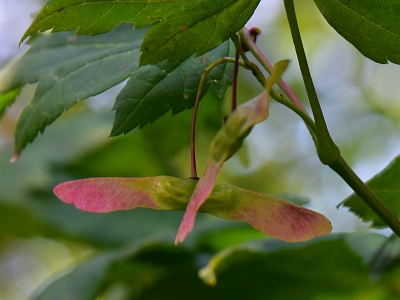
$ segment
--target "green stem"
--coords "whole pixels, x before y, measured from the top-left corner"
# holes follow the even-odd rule
[[[277,98],[276,95],[271,95],[275,100],[292,110],[300,116],[305,123],[309,131],[316,146],[317,146],[316,131],[315,123],[313,121],[306,110],[293,92],[284,80],[281,78],[277,85],[287,94],[290,101],[280,95]],[[239,31],[240,40],[260,63],[270,75],[273,71],[273,65],[258,47],[255,43],[248,30],[244,29]]]
[[[400,237],[400,220],[373,192],[355,173],[348,165],[341,156],[338,161],[330,165],[330,168],[342,177],[346,182],[375,213]]]
[[[265,55],[258,47],[251,36],[247,29],[243,28],[239,32],[240,39],[257,60],[270,75],[273,71],[273,65]],[[284,80],[281,78],[277,84],[285,93],[290,100],[300,109],[306,114],[308,115],[308,113],[296,96]]]
[[[339,160],[340,154],[339,148],[334,143],[329,133],[318,98],[312,79],[302,41],[297,21],[293,0],[284,0],[287,17],[300,67],[309,100],[314,117],[317,130],[316,134],[318,143],[317,148],[318,155],[322,163],[329,165]]]
[[[341,176],[345,181],[360,197],[400,238],[400,220],[372,191],[354,172],[340,155],[340,151],[333,141],[329,134],[312,80],[299,30],[293,0],[284,0],[287,16],[300,67],[314,117],[317,130],[317,143],[318,141],[317,152],[322,163],[329,165],[331,169]]]
[[[278,93],[273,89],[270,90],[270,95],[273,99],[289,108],[302,118],[309,130],[315,144],[317,140],[315,135],[316,131],[315,123],[314,122],[307,113],[308,112],[304,111],[291,101],[283,95]],[[244,63],[248,69],[252,71],[252,73],[256,78],[261,85],[265,88],[266,84],[266,79],[264,75],[258,66],[249,60],[245,54],[241,46],[238,38],[236,34],[231,34],[231,38],[235,45],[237,49],[240,49],[240,54],[242,58]]]

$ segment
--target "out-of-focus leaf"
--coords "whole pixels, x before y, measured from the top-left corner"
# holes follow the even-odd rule
[[[191,272],[196,272],[196,268],[194,264],[194,254],[191,250],[181,247],[176,247],[169,243],[159,242],[141,243],[140,247],[136,253],[128,252],[129,255],[125,255],[124,261],[117,261],[109,272],[107,280],[110,282],[117,281],[123,282],[131,289],[137,288],[141,290],[147,286],[157,284],[158,281],[170,276],[171,273],[190,271]]]
[[[325,296],[331,299],[341,296],[345,299],[354,299],[354,295],[366,289],[369,290],[377,288],[382,289],[385,285],[377,286],[370,282],[367,267],[362,261],[348,246],[343,236],[337,235],[311,241],[306,243],[290,245],[271,240],[253,245],[233,247],[216,254],[205,268],[200,271],[200,275],[208,284],[217,284],[214,288],[218,289],[229,284],[233,287],[237,285],[246,285],[247,287],[242,294],[237,294],[237,298],[260,299],[263,294],[272,299],[311,299]],[[390,289],[383,293],[390,299]],[[236,272],[240,275],[235,279]],[[250,291],[250,295],[243,294]],[[350,293],[351,297],[347,297]]]
[[[60,235],[60,231],[58,228],[54,228],[51,224],[41,219],[27,208],[12,203],[12,201],[7,201],[3,199],[0,202],[0,240],[4,237],[10,236],[10,235],[18,237],[29,237],[35,235],[48,236],[55,237]]]
[[[138,131],[143,139],[152,149],[157,156],[170,166],[169,172],[163,174],[176,175],[171,157],[182,156],[182,150],[187,150],[190,146],[190,129],[193,112],[190,110],[185,110],[178,114],[173,116],[166,114],[158,119],[150,126],[146,126]],[[201,156],[208,158],[208,149],[214,135],[220,127],[222,122],[222,118],[220,110],[221,103],[221,99],[214,93],[213,89],[210,88],[201,101],[202,105],[197,116],[196,126],[198,129],[196,135],[198,139],[207,141],[204,143],[197,143],[197,156],[201,158]],[[190,174],[189,160],[190,162],[190,155],[188,152],[187,157],[187,173],[182,173],[188,177]]]
[[[388,0],[384,1],[378,0],[355,0],[351,1],[345,0],[314,0],[323,15],[331,26],[341,35],[358,49],[365,56],[379,63],[386,63],[389,61],[400,64],[400,21],[398,17],[400,13],[400,8],[398,0]]]
[[[400,241],[399,237],[393,234],[390,238],[383,242],[381,244],[378,250],[375,254],[373,258],[372,265],[372,275],[375,280],[389,271],[394,269],[400,265]],[[398,289],[400,292],[400,287]]]
[[[82,152],[72,159],[64,163],[57,164],[54,168],[56,176],[64,176],[68,179],[74,179],[92,177],[138,177],[153,176],[159,174],[169,174],[173,176],[178,175],[175,165],[171,158],[177,155],[182,156],[182,150],[189,148],[190,134],[190,127],[192,116],[192,111],[185,111],[175,116],[167,114],[161,117],[151,126],[147,126],[126,136],[106,139],[104,134],[104,140],[99,142],[90,149]],[[197,136],[206,136],[211,140],[213,135],[221,125],[220,115],[218,114],[220,102],[218,97],[211,91],[204,96],[202,109],[197,118],[197,127],[201,128]],[[186,155],[189,163],[190,155]],[[207,151],[207,145],[203,146]],[[201,155],[201,151],[197,154]]]
[[[400,183],[399,179],[400,175],[400,157],[397,157],[383,170],[372,178],[367,183],[368,187],[377,195],[396,216],[400,217]],[[387,227],[387,224],[382,221],[362,200],[358,195],[353,194],[339,204],[351,208],[349,209],[364,221],[368,222],[372,221],[372,226],[381,227]]]
[[[69,273],[57,279],[52,282],[36,295],[35,300],[66,299],[89,300],[94,299],[111,286],[116,283],[122,283],[126,285],[129,291],[137,295],[146,287],[157,284],[159,280],[169,276],[171,273],[188,272],[192,274],[192,280],[195,276],[196,271],[193,260],[193,254],[187,250],[181,247],[176,247],[158,242],[156,243],[150,243],[142,240],[133,245],[127,247],[100,253],[80,263]]]
[[[123,284],[128,292],[130,299],[150,299],[154,300],[169,299],[251,299],[338,299],[374,299],[396,300],[400,294],[396,286],[396,270],[399,270],[399,265],[394,265],[387,278],[382,277],[375,282],[371,282],[368,269],[359,255],[352,251],[353,247],[347,246],[352,235],[342,234],[327,237],[300,244],[289,244],[274,240],[230,248],[214,256],[206,268],[199,272],[201,276],[214,274],[218,280],[217,284],[211,288],[203,284],[197,276],[196,262],[204,260],[204,252],[194,249],[190,250],[163,243],[148,243],[142,240],[135,245],[101,253],[81,263],[70,273],[49,284],[39,295],[40,299],[93,299],[115,284]],[[88,287],[87,291],[83,289],[84,284]],[[80,298],[83,294],[87,298]],[[75,294],[80,291],[80,295]]]
[[[10,90],[4,93],[0,94],[0,117],[2,116],[8,106],[9,106],[13,103],[15,99],[19,94],[21,90],[20,86]]]
[[[162,174],[168,172],[162,161],[158,156],[156,152],[143,139],[137,131],[136,133],[128,135],[122,138],[117,138],[109,139],[94,149],[88,151],[77,157],[73,161],[57,166],[57,173],[70,173],[74,178],[97,177],[109,177],[116,176],[129,177],[138,176],[142,177],[157,174]]]
[[[131,69],[137,67],[138,51],[143,37],[145,33],[145,29],[133,30],[127,26],[120,26],[111,33],[92,37],[76,37],[70,32],[65,32],[49,35],[40,35],[29,41],[31,48],[20,58],[12,61],[1,70],[0,75],[0,95],[4,95],[23,86],[28,83],[34,83],[40,81],[40,77],[46,73],[54,74],[60,67],[69,65],[81,61],[87,76],[83,76],[78,80],[88,80],[89,75],[93,75],[95,71],[96,61],[97,56],[97,67],[102,54],[103,56],[110,55],[116,62],[120,59],[127,59],[124,64],[125,69],[120,71],[125,74],[125,79],[129,76]],[[112,77],[116,75],[110,71],[104,73],[102,78],[107,78],[111,83],[115,80]],[[72,93],[77,92],[77,85],[63,91]],[[76,69],[75,72],[82,72],[82,69]],[[74,96],[76,101],[79,96]]]
[[[75,109],[71,110],[70,114],[64,116],[48,130],[47,134],[39,137],[40,141],[38,145],[34,144],[27,153],[14,164],[10,164],[10,159],[12,156],[11,144],[5,145],[1,148],[0,163],[0,184],[1,198],[10,199],[14,204],[25,203],[29,203],[30,194],[32,189],[39,190],[47,190],[51,192],[52,184],[57,181],[57,176],[65,176],[65,174],[58,174],[52,173],[53,164],[61,164],[59,163],[70,161],[79,154],[82,154],[106,142],[108,129],[108,125],[112,120],[112,112],[103,112],[96,115],[90,110],[85,107],[85,103],[80,103]]]
[[[22,235],[40,234],[48,237],[65,239],[101,247],[111,247],[132,242],[146,236],[150,238],[167,237],[172,241],[183,213],[179,211],[165,212],[141,209],[130,211],[101,214],[85,213],[63,203],[54,196],[51,191],[54,186],[60,182],[80,178],[81,172],[88,176],[103,176],[110,174],[117,176],[128,175],[129,167],[132,176],[144,175],[149,176],[149,172],[164,173],[164,166],[170,159],[169,153],[165,153],[155,147],[146,146],[147,137],[134,132],[128,137],[114,139],[108,144],[107,134],[113,115],[110,111],[94,114],[85,107],[85,103],[80,103],[47,130],[46,135],[40,136],[40,142],[32,145],[29,151],[14,164],[10,164],[9,160],[12,155],[12,149],[2,149],[0,157],[0,201],[6,206],[12,206],[29,212],[34,219],[41,220],[47,228],[52,228],[58,232],[54,233],[44,231],[36,232],[35,225],[25,224],[28,216],[16,214],[13,220],[26,233],[14,231],[15,236]],[[200,215],[195,233],[189,242],[202,230],[212,228],[224,228],[233,222],[207,215]],[[73,166],[76,158],[81,161],[86,157],[85,153],[92,153],[105,162],[103,171],[100,167],[103,161],[95,161],[88,159],[85,172]],[[118,155],[119,147],[134,145],[136,149],[127,149],[125,155]],[[114,165],[110,166],[106,157],[107,150],[114,155]],[[200,124],[205,123],[208,118],[199,117]],[[135,153],[141,154],[140,162],[136,161]],[[98,148],[104,154],[93,152]],[[164,116],[166,122],[172,116]],[[168,126],[163,133],[168,132]],[[72,168],[67,168],[70,162]],[[178,121],[175,125],[180,126]]]
[[[214,253],[218,251],[222,251],[226,248],[241,244],[242,243],[254,240],[263,240],[267,238],[264,234],[260,232],[255,230],[251,227],[246,224],[241,224],[237,226],[221,229],[220,230],[214,229],[214,230],[200,235],[197,240],[197,247],[203,250]]]
[[[140,68],[133,72],[127,84],[118,96],[113,109],[116,110],[115,120],[112,128],[111,136],[115,136],[127,133],[136,127],[142,127],[149,123],[151,123],[172,109],[172,114],[176,114],[185,109],[193,107],[195,100],[199,83],[204,70],[214,61],[222,57],[234,56],[234,46],[232,42],[228,41],[217,48],[201,56],[194,59],[191,57],[183,61],[179,61],[172,63],[163,62],[156,65],[146,66]],[[205,92],[211,83],[216,93],[220,98],[224,94],[227,88],[232,82],[233,66],[228,64],[222,64],[211,71],[208,76],[204,90]]]
[[[373,264],[376,257],[381,250],[382,246],[390,240],[387,237],[383,235],[375,233],[363,232],[355,232],[357,233],[352,233],[345,236],[345,239],[353,251],[363,258],[363,262],[369,265]]]
[[[302,206],[308,204],[310,201],[310,199],[299,195],[289,194],[282,194],[284,195],[279,195],[279,198],[286,200],[298,205]]]
[[[162,212],[147,210],[140,210],[99,215],[84,213],[62,203],[53,195],[51,191],[55,184],[71,178],[71,171],[66,172],[59,168],[76,157],[106,143],[109,124],[112,120],[112,112],[94,114],[87,110],[82,109],[79,113],[72,111],[49,129],[46,135],[40,137],[40,143],[34,144],[28,152],[14,164],[10,164],[11,150],[1,152],[0,159],[0,199],[2,207],[11,207],[10,210],[4,208],[4,213],[13,211],[13,214],[0,219],[3,228],[17,236],[42,235],[47,237],[67,239],[103,247],[109,247],[128,243],[145,236],[153,237],[168,236],[172,239],[176,232],[182,213],[173,211],[166,214]],[[140,150],[145,142],[138,142],[135,146],[139,149],[131,151],[148,152],[147,156],[141,156],[141,163],[163,166],[160,158],[156,155],[152,155],[148,148]],[[134,163],[135,157],[131,157],[132,164],[125,161],[126,166],[131,168],[132,174],[147,174],[141,169],[143,165]],[[103,172],[114,172],[111,168]],[[35,225],[37,221],[45,225]],[[210,218],[206,218],[205,222],[210,222]]]
[[[173,61],[185,59],[195,53],[199,56],[213,49],[229,38],[229,34],[239,31],[251,16],[261,0],[223,0],[211,1],[203,0],[181,1],[145,1],[129,0],[125,1],[105,0],[98,1],[74,0],[53,0],[44,6],[24,35],[21,40],[22,42],[28,36],[51,29],[53,32],[77,29],[77,34],[89,34],[93,35],[108,32],[122,23],[135,23],[135,27],[140,27],[152,25],[142,45],[141,65],[158,63],[167,59]]]
[[[71,300],[69,299],[84,300],[95,299],[102,287],[101,285],[107,273],[107,271],[111,264],[119,257],[118,253],[110,252],[112,253],[103,253],[93,257],[76,267],[68,274],[52,282],[43,290],[38,293],[33,299],[38,300],[52,300],[56,299],[63,300]]]

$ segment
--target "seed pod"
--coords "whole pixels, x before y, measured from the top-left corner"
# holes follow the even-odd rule
[[[268,115],[269,97],[269,93],[273,85],[278,81],[289,64],[289,60],[284,60],[276,63],[272,74],[267,80],[265,91],[257,98],[247,102],[236,109],[217,133],[211,145],[210,149],[211,157],[201,178],[198,183],[187,208],[178,231],[175,243],[182,242],[194,226],[197,211],[210,195],[216,181],[218,173],[226,160],[233,156],[240,148],[244,140],[251,131],[254,126],[266,119]]]
[[[85,211],[104,213],[119,210],[127,210],[142,207],[163,210],[184,210],[188,204],[196,184],[193,180],[162,176],[157,177],[137,178],[92,178],[62,183],[54,188],[54,193],[63,201],[70,204],[74,204],[78,208]],[[218,183],[213,189],[207,201],[201,206],[200,211],[227,219],[247,222],[256,229],[270,236],[289,242],[295,242],[308,240],[317,236],[328,234],[332,228],[328,219],[316,212],[277,198],[243,189],[226,184]]]

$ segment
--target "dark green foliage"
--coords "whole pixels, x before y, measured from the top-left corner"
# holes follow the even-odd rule
[[[113,109],[117,111],[111,135],[116,136],[128,132],[136,127],[142,127],[149,123],[151,123],[170,110],[172,110],[172,114],[176,114],[186,109],[193,107],[196,97],[198,87],[203,70],[209,66],[212,62],[222,57],[227,57],[234,56],[233,44],[229,42],[225,42],[217,48],[205,54],[194,59],[191,57],[185,60],[171,63],[163,62],[156,65],[151,65],[142,67],[133,72],[127,84],[118,96]],[[224,94],[227,88],[232,82],[233,65],[222,64],[211,71],[209,75],[204,90],[204,94],[211,83],[216,94],[220,97]]]
[[[393,279],[398,278],[399,263],[393,264],[390,271],[391,277],[378,279],[374,283],[369,280],[369,269],[372,263],[364,263],[364,255],[357,254],[362,247],[365,254],[367,249],[376,253],[380,245],[372,233],[361,238],[376,241],[365,248],[366,244],[360,244],[359,235],[336,235],[329,238],[321,238],[312,242],[300,244],[289,244],[272,240],[229,248],[223,252],[216,254],[216,261],[211,260],[211,268],[216,274],[218,282],[215,287],[208,287],[198,279],[196,262],[201,261],[202,253],[195,249],[190,250],[165,243],[147,243],[99,254],[77,266],[73,271],[50,284],[36,299],[66,299],[73,297],[77,299],[91,299],[99,293],[117,284],[125,286],[126,299],[267,299],[291,299],[295,298],[304,299],[322,298],[337,299],[352,299],[369,295],[374,299],[395,299],[400,296],[400,289],[392,289]],[[86,278],[82,282],[79,278]],[[83,289],[83,282],[87,288]]]
[[[399,238],[370,233],[354,234],[335,234],[306,243],[291,244],[278,241],[264,235],[244,224],[199,214],[193,234],[179,247],[171,245],[184,212],[140,209],[106,214],[93,214],[80,211],[57,200],[51,191],[59,182],[86,177],[131,177],[165,175],[189,177],[189,146],[191,113],[202,71],[214,61],[226,56],[233,57],[235,50],[228,38],[246,24],[260,0],[180,0],[174,1],[48,0],[22,39],[29,37],[30,49],[20,58],[10,62],[0,73],[0,115],[11,105],[26,84],[39,83],[32,101],[22,113],[16,131],[16,150],[17,154],[52,122],[61,117],[15,165],[9,165],[12,149],[5,149],[0,158],[0,245],[5,247],[15,239],[40,236],[67,244],[71,242],[91,247],[93,253],[78,261],[69,273],[61,273],[41,288],[33,298],[43,300],[156,299],[327,299],[331,300],[370,299],[394,300],[400,298],[400,245]],[[400,63],[400,5],[398,0],[353,0],[313,0],[329,24],[364,55],[379,63]],[[212,138],[223,120],[220,111],[221,99],[232,81],[232,64],[223,64],[212,70],[207,79],[198,117],[197,150],[199,165],[204,166]],[[396,215],[400,217],[400,160],[399,156],[383,171],[368,181],[368,185]],[[127,83],[118,96],[114,105],[115,116],[111,137],[131,132],[128,136],[107,139],[113,112],[94,114],[81,100],[101,93],[128,79]],[[239,186],[247,179],[250,186],[260,189],[285,181],[284,171],[273,174],[260,169],[241,174],[221,174],[223,179],[235,177]],[[342,203],[365,221],[378,228],[386,225],[358,196],[352,195]],[[290,197],[301,203],[307,202],[294,195]],[[51,29],[52,34],[36,34]],[[61,114],[72,107],[67,116]],[[264,178],[267,172],[271,178]]]
[[[388,0],[384,1],[378,0],[357,0],[353,1],[341,0],[314,0],[323,15],[332,27],[341,35],[358,49],[365,56],[379,63],[388,63],[388,61],[395,63],[400,64],[400,24],[399,20],[400,10],[400,4],[398,0]]]
[[[15,135],[15,143],[16,153],[20,151],[51,123],[67,110],[79,101],[100,93],[108,89],[129,77],[133,70],[138,69],[139,50],[145,30],[134,31],[125,26],[108,34],[95,37],[76,37],[71,33],[62,33],[41,37],[33,41],[33,46],[28,53],[7,70],[4,76],[11,78],[13,82],[10,87],[16,84],[21,86],[28,83],[39,81],[38,88],[32,101],[21,114]],[[37,62],[47,66],[45,70],[36,71]],[[28,78],[19,76],[26,73],[31,74]],[[24,72],[19,71],[18,68],[24,68]]]
[[[383,170],[372,178],[367,183],[368,187],[384,202],[395,215],[400,216],[400,179],[399,181],[400,173],[400,157],[397,157]],[[358,195],[353,194],[340,204],[350,208],[350,210],[362,218],[363,221],[369,222],[371,221],[374,226],[381,227],[387,226],[362,200]]]
[[[203,0],[181,1],[144,1],[130,0],[126,1],[104,0],[96,1],[74,0],[54,0],[45,5],[20,41],[31,35],[51,29],[53,32],[73,30],[78,29],[76,34],[87,34],[94,35],[107,32],[122,23],[134,23],[137,28],[152,25],[141,47],[142,54],[140,64],[155,64],[164,60],[175,61],[182,61],[193,54],[202,55],[213,49],[229,38],[229,34],[242,28],[253,13],[260,0],[223,0],[211,1]]]
[[[131,76],[130,80],[117,99],[115,106],[116,118],[112,135],[126,133],[140,124],[142,126],[157,119],[171,109],[174,114],[193,106],[198,84],[203,70],[213,61],[222,57],[232,55],[232,46],[228,41],[208,54],[195,59],[191,57],[181,62],[164,63],[139,68],[139,50],[146,29],[131,30],[130,26],[124,25],[106,34],[93,37],[75,36],[71,33],[59,33],[46,36],[39,36],[31,41],[32,47],[22,58],[9,65],[0,75],[4,81],[0,87],[0,107],[4,107],[13,101],[22,86],[28,83],[39,82],[34,98],[21,114],[15,135],[15,149],[17,154],[41,132],[64,112],[80,101],[103,92]],[[232,66],[224,64],[212,71],[206,85],[212,84],[217,95],[221,97],[231,83]],[[140,83],[136,80],[140,77]]]

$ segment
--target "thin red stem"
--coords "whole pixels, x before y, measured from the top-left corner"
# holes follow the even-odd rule
[[[273,70],[273,65],[265,55],[258,47],[251,36],[249,30],[243,29],[239,32],[242,40],[249,49],[249,50],[254,56],[261,64],[270,75]],[[307,111],[290,88],[285,81],[281,78],[278,83],[278,85],[286,94],[291,101],[308,116],[309,116]]]
[[[198,109],[204,85],[206,81],[207,76],[212,69],[218,65],[224,63],[234,63],[248,69],[244,62],[237,59],[236,60],[229,57],[225,57],[215,61],[204,70],[202,76],[200,80],[196,97],[196,101],[194,106],[191,127],[191,143],[190,141],[191,149],[191,179],[198,180],[196,163],[195,144],[195,129]]]

